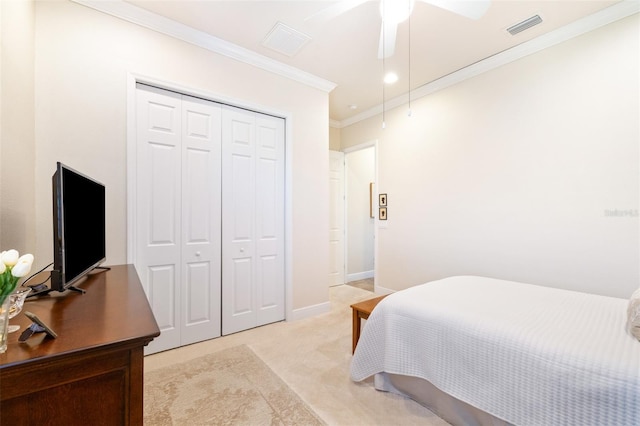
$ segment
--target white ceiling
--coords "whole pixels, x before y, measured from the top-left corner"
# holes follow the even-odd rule
[[[330,119],[340,122],[382,103],[383,89],[382,81],[383,63],[377,56],[381,21],[378,1],[369,1],[331,20],[324,22],[304,21],[307,17],[337,2],[333,1],[298,0],[294,1],[196,0],[127,0],[126,2],[278,61],[335,83],[336,87],[330,94]],[[493,0],[488,12],[478,20],[472,20],[417,0],[411,18],[398,26],[395,54],[384,61],[384,70],[396,70],[401,79],[393,85],[385,87],[385,99],[392,99],[409,91],[409,68],[411,91],[415,89],[465,67],[608,7],[620,1],[578,0]],[[291,57],[263,46],[264,40],[278,21],[312,38],[298,53]],[[543,18],[543,23],[514,36],[506,32],[507,28],[536,14]],[[348,105],[357,105],[357,109],[351,109]]]

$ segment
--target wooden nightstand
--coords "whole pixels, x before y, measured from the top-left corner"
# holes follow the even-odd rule
[[[352,353],[354,353],[357,344],[360,336],[361,326],[361,320],[368,318],[370,314],[379,302],[388,295],[384,295],[375,298],[353,304],[351,305],[352,311],[352,322],[353,326],[352,335]]]

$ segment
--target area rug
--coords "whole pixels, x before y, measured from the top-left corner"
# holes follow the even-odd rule
[[[144,404],[144,425],[324,425],[323,421],[245,344],[214,353],[180,364],[145,373]]]

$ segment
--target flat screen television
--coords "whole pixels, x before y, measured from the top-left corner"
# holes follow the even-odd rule
[[[84,291],[74,286],[78,281],[106,260],[105,186],[96,180],[73,169],[57,161],[57,167],[52,179],[53,201],[53,268],[51,275],[50,288],[43,291],[33,290],[34,295],[56,291],[63,292],[67,290]]]

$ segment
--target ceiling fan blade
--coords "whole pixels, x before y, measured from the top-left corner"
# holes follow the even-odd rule
[[[485,14],[491,4],[491,0],[420,0],[422,1],[471,19],[479,19]]]
[[[315,21],[320,22],[332,19],[364,3],[369,0],[342,0],[311,15],[304,20],[307,21]]]
[[[397,30],[397,24],[394,22],[388,22],[386,23],[383,21],[381,28],[379,47],[378,55],[378,59],[388,58],[394,54]]]

